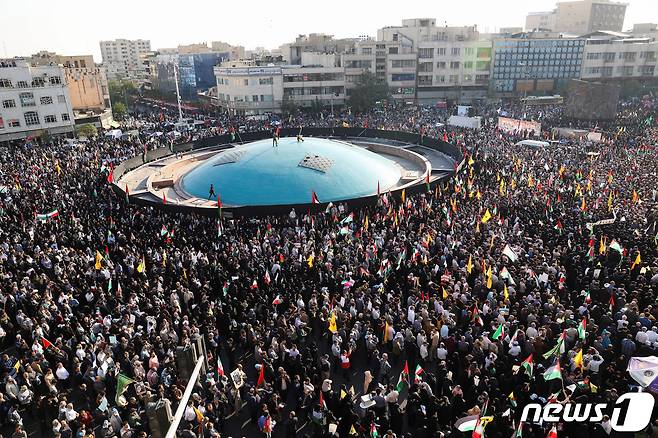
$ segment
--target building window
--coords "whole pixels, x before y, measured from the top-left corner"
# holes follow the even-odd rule
[[[445,76],[443,75],[437,75],[435,78],[437,83],[445,83]]]
[[[29,85],[28,84],[26,81],[18,81],[17,83],[17,87],[20,88],[28,88]]]
[[[471,56],[475,53],[474,48],[470,47],[466,47],[464,51],[464,54],[467,56]]]
[[[615,60],[615,55],[617,55],[613,52],[611,53],[604,53],[603,56],[603,60],[607,62],[611,62]]]
[[[460,54],[460,48],[458,47],[453,47],[451,50],[451,55],[454,56],[459,56]]]
[[[44,122],[47,123],[55,123],[57,122],[56,117],[55,115],[46,115],[44,118]]]
[[[40,121],[39,122],[39,117],[37,112],[31,111],[32,112],[28,112],[24,113],[24,118],[27,126],[39,125]]]
[[[458,83],[458,80],[459,76],[457,75],[450,75],[449,78],[449,82],[454,84]]]
[[[440,69],[445,69],[446,67],[446,62],[442,61],[438,62],[437,63],[437,68]]]
[[[54,103],[52,97],[48,96],[45,96],[40,98],[40,104],[42,105],[46,105]]]
[[[472,69],[473,67],[473,61],[465,61],[464,64],[464,68],[467,69]]]
[[[246,86],[250,85],[249,84],[249,83],[248,79],[244,79],[243,81],[243,85]]]
[[[273,83],[273,78],[271,77],[267,78],[260,78],[259,81],[259,85],[272,85]]]
[[[61,94],[63,95],[58,95],[58,103],[66,103],[66,99],[65,95]]]
[[[12,83],[11,80],[4,78],[0,78],[0,88],[8,88],[12,87]]]
[[[446,48],[437,48],[437,55],[441,56],[445,56],[446,52]]]
[[[433,48],[420,48],[418,54],[419,52],[419,58],[432,58],[433,56]]]
[[[61,116],[61,120],[64,121],[69,121],[70,119],[69,114],[67,113],[62,113]]]
[[[21,122],[17,119],[11,119],[9,120],[8,121],[8,126],[13,128],[17,128],[21,126],[20,123]]]
[[[414,81],[415,79],[415,74],[411,73],[406,73],[408,74],[392,74],[391,76],[391,80],[394,81]]]
[[[371,55],[372,53],[372,48],[370,47],[363,47],[361,51],[363,55]]]
[[[450,69],[459,69],[460,65],[461,64],[457,61],[452,61],[454,62],[450,62]]]
[[[49,78],[50,80],[50,84],[53,85],[62,84],[61,77],[57,76],[53,76]]]
[[[7,100],[4,100],[2,103],[2,107],[5,108],[15,108],[16,106],[15,100],[11,99]]]
[[[29,92],[19,93],[19,98],[21,102],[21,106],[24,107],[29,107],[36,106],[33,93]]]

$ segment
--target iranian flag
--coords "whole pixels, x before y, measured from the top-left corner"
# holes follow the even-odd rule
[[[556,426],[553,426],[549,432],[547,436],[547,438],[558,438],[557,430]]]
[[[312,201],[311,199],[312,204],[319,204],[320,202],[315,192],[313,190],[312,192]]]
[[[372,438],[376,438],[380,435],[379,434],[375,425],[374,423],[375,422],[371,423],[370,432],[370,437]]]
[[[229,282],[227,281],[225,281],[222,288],[223,295],[226,296],[227,293],[229,288]]]
[[[218,355],[217,358],[217,369],[218,377],[221,377],[225,375],[223,364],[222,365],[221,359]]]
[[[45,222],[50,219],[55,218],[59,216],[59,213],[57,209],[56,209],[52,211],[47,213],[42,214],[38,214],[37,213],[36,218],[38,221]]]
[[[591,302],[591,294],[589,290],[586,291],[585,300],[585,304],[590,304]]]
[[[581,322],[578,326],[578,334],[580,339],[583,340],[585,339],[586,335],[586,328],[587,324],[586,322],[586,318],[583,318]]]
[[[422,379],[421,375],[424,371],[422,367],[419,365],[417,365],[415,371],[414,376],[414,382],[416,383],[418,383],[423,380]]]
[[[558,379],[562,380],[562,372],[560,364],[559,359],[557,359],[554,365],[553,365],[546,370],[543,375],[544,380],[548,381],[549,380]]]
[[[529,376],[532,377],[534,368],[533,357],[532,353],[522,362],[521,367],[524,368],[524,372]]]
[[[396,389],[399,393],[403,389],[405,385],[409,388],[409,372],[408,363],[405,359],[405,364],[403,369],[401,373],[400,374],[398,382],[396,386]]]
[[[493,332],[492,339],[494,340],[498,340],[502,335],[503,339],[505,335],[504,330],[504,324],[500,324],[494,333]]]
[[[277,305],[281,304],[283,300],[279,294],[277,294],[277,295],[274,299],[272,303],[272,304],[276,306]]]
[[[266,285],[269,285],[271,281],[271,276],[270,278],[269,270],[266,270],[264,276],[264,281]]]

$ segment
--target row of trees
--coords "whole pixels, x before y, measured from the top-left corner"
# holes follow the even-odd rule
[[[108,82],[109,93],[112,104],[112,110],[114,118],[120,120],[124,118],[127,114],[129,105],[134,102],[135,98],[139,94],[137,89],[131,81],[123,80],[112,80]]]

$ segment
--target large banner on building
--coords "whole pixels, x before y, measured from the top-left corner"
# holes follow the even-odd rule
[[[527,131],[534,131],[537,136],[541,131],[541,123],[537,122],[503,117],[498,117],[498,128],[502,131],[510,133],[510,132],[526,130]]]

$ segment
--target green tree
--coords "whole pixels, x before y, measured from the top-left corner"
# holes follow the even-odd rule
[[[90,124],[84,124],[76,127],[76,135],[79,137],[83,137],[90,138],[96,135],[97,135],[97,129],[94,125]]]
[[[127,108],[125,104],[121,102],[117,102],[113,104],[112,109],[113,114],[114,118],[121,120],[122,119],[126,116],[127,112]]]
[[[108,82],[108,87],[111,101],[114,103],[122,102],[127,106],[134,98],[134,96],[138,94],[137,90],[135,86],[131,81],[123,80],[112,80]]]
[[[371,110],[377,101],[381,101],[388,98],[389,92],[387,84],[378,80],[374,74],[366,70],[360,77],[356,84],[355,88],[351,90],[351,94],[349,98],[349,104],[356,112],[363,112]]]

